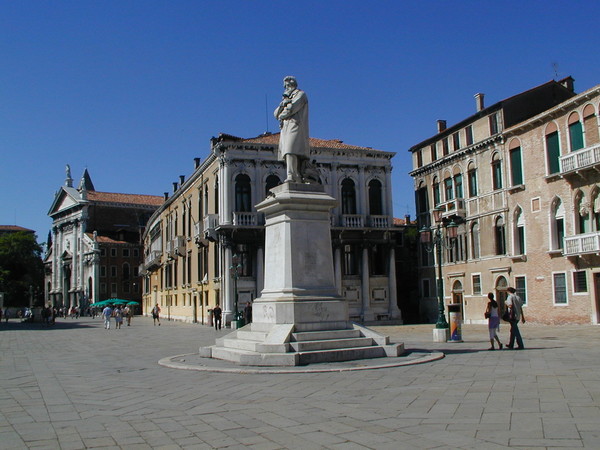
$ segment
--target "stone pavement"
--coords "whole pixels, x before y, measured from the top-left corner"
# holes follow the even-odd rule
[[[600,448],[600,329],[596,326],[544,326],[525,324],[522,329],[527,350],[488,351],[487,327],[473,324],[463,328],[464,343],[432,343],[432,325],[373,327],[397,342],[403,341],[411,354],[444,352],[446,357],[428,363],[370,370],[311,373],[247,373],[180,370],[160,366],[157,361],[171,356],[196,353],[200,345],[209,345],[230,330],[217,331],[204,326],[163,321],[160,327],[152,325],[152,319],[135,317],[130,328],[103,330],[101,319],[60,320],[54,327],[14,322],[0,324],[0,449],[25,448],[79,449],[84,448],[187,448],[326,449],[501,448]],[[501,335],[506,343],[509,326],[502,325]]]

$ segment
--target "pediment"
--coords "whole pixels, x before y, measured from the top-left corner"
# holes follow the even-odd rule
[[[58,192],[52,205],[48,213],[49,216],[52,216],[53,214],[67,210],[79,205],[81,201],[79,193],[76,189],[70,188],[61,187],[60,191]]]

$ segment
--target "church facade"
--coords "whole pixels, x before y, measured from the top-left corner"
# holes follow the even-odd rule
[[[144,236],[144,263],[142,267],[144,299],[144,309],[147,313],[157,303],[161,308],[163,317],[191,322],[210,323],[210,313],[216,304],[220,305],[227,323],[261,294],[268,273],[264,273],[264,219],[254,206],[270,195],[270,189],[280,184],[286,177],[285,167],[277,158],[279,135],[267,133],[256,138],[246,139],[224,134],[211,140],[210,154],[203,162],[197,157],[191,177],[180,176],[171,194],[165,192],[165,201],[149,221]],[[401,321],[396,281],[397,247],[403,245],[404,232],[410,225],[394,225],[392,211],[391,160],[395,153],[348,145],[338,140],[323,140],[310,138],[310,159],[314,168],[316,181],[325,186],[325,192],[339,201],[331,213],[332,248],[337,291],[348,302],[351,318],[358,321]]]
[[[65,183],[57,192],[48,214],[53,222],[45,258],[45,302],[54,306],[69,308],[73,306],[84,308],[92,303],[110,298],[120,298],[141,302],[141,279],[139,273],[139,265],[142,259],[141,235],[148,219],[164,200],[159,196],[111,193],[96,191],[87,170],[83,174],[77,188],[74,188],[68,165]]]

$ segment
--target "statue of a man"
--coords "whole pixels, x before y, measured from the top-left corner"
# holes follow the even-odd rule
[[[285,91],[281,102],[274,112],[275,119],[279,120],[281,131],[279,145],[279,160],[285,161],[287,173],[286,182],[302,182],[302,176],[301,172],[302,162],[309,157],[309,150],[308,99],[306,93],[298,89],[298,85],[295,77],[288,76],[283,79]]]

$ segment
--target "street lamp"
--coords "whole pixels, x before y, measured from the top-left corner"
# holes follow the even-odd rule
[[[234,282],[234,319],[236,323],[236,330],[239,326],[239,321],[241,318],[238,309],[238,291],[237,284],[240,274],[242,268],[242,264],[240,262],[240,258],[237,253],[232,256],[232,264],[229,269],[230,271],[230,275]]]
[[[436,330],[444,330],[444,332],[434,330],[434,335],[439,337],[435,340],[443,341],[447,340],[447,335],[449,326],[445,316],[442,264],[442,248],[451,249],[457,237],[458,225],[453,221],[448,222],[443,219],[442,215],[443,209],[438,207],[432,210],[432,215],[437,226],[429,228],[425,227],[420,230],[420,239],[427,252],[432,252],[436,250],[437,267],[438,271],[437,282],[438,310],[438,319],[436,325]],[[448,237],[448,243],[444,238]],[[446,235],[444,237],[444,229]]]

